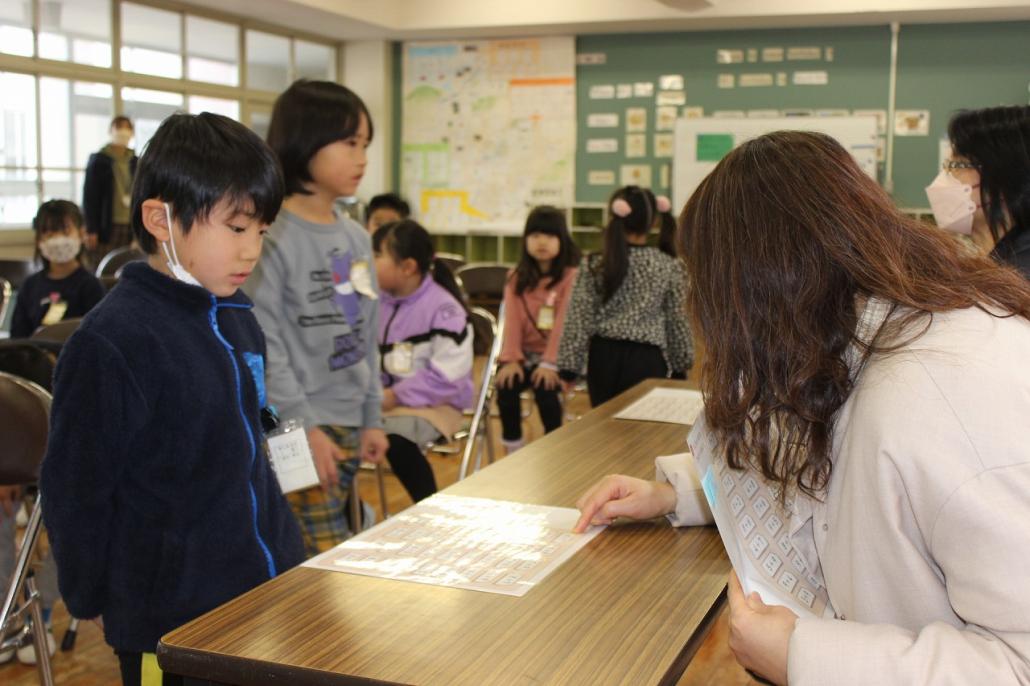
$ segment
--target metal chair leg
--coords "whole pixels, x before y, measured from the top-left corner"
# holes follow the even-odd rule
[[[375,464],[375,470],[379,495],[384,520],[390,516],[387,502],[382,464]]]
[[[36,587],[34,577],[30,576],[26,579],[33,626],[32,632],[40,683],[44,686],[52,686],[54,682],[46,628],[42,611],[42,602]]]
[[[352,532],[353,537],[362,532],[362,514],[357,479],[357,474],[355,474],[353,479],[350,484],[348,501],[349,511],[349,516]]]
[[[79,621],[77,618],[72,618],[69,623],[69,625],[63,636],[61,644],[61,652],[67,652],[73,649],[76,640]]]

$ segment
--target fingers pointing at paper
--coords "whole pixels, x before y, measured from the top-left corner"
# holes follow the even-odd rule
[[[573,530],[577,533],[582,533],[591,525],[609,524],[617,517],[627,517],[633,519],[650,519],[674,511],[676,502],[676,493],[669,484],[643,480],[623,475],[608,475],[594,485],[577,501],[576,505],[581,514]]]

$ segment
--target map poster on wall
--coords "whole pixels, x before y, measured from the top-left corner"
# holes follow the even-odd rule
[[[402,90],[401,191],[411,202],[417,218],[430,230],[511,228],[523,226],[528,209],[539,204],[570,206],[573,201],[576,130],[575,47],[572,37],[536,38],[447,42],[409,42],[404,45]]]

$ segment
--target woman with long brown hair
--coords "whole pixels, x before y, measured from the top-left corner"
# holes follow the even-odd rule
[[[694,193],[680,217],[679,246],[691,277],[688,305],[706,348],[702,379],[706,418],[731,469],[755,472],[808,513],[790,528],[795,546],[812,550],[824,578],[834,618],[799,617],[783,606],[766,605],[756,593],[744,596],[734,575],[730,581],[730,647],[744,666],[780,684],[843,684],[1030,683],[1030,444],[1023,435],[1030,412],[1030,287],[1013,269],[962,251],[948,235],[904,217],[839,144],[821,133],[777,132],[746,142],[728,155]],[[580,529],[621,516],[644,518],[668,514],[676,524],[698,524],[700,516],[685,522],[686,490],[614,475],[599,482],[580,499]],[[667,472],[658,476],[678,485],[690,480]]]

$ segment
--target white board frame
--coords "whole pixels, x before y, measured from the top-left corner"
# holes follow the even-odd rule
[[[785,130],[808,131],[823,133],[836,139],[853,155],[861,168],[873,179],[877,179],[877,146],[879,142],[876,117],[872,115],[842,117],[784,117],[741,119],[708,117],[677,120],[675,131],[675,150],[673,164],[673,193],[674,213],[678,214],[699,184],[717,166],[717,162],[697,160],[697,135],[702,134],[730,134],[734,136],[734,148],[746,141],[774,131]]]

